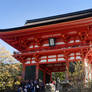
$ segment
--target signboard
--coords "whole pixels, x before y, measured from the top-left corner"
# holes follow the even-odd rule
[[[49,46],[55,46],[55,38],[49,38]]]

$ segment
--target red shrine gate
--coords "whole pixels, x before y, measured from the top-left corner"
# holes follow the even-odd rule
[[[86,77],[87,80],[90,76],[90,74],[92,79],[92,69],[90,69],[91,71],[90,73],[88,68],[92,66],[92,56],[91,52],[92,52],[91,48],[92,42],[92,11],[91,9],[87,10],[71,13],[55,16],[45,18],[30,20],[28,20],[24,26],[15,28],[5,29],[1,29],[0,32],[0,38],[5,41],[12,46],[18,50],[20,52],[14,52],[14,54],[13,56],[23,64],[23,77],[27,75],[32,77],[32,74],[30,73],[34,72],[35,74],[34,73],[36,80],[39,76],[39,73],[42,73],[44,82],[49,78],[50,81],[51,79],[51,73],[54,72],[67,72],[67,77],[68,79],[69,63],[69,62],[80,61],[85,61],[86,68],[86,74],[88,74]],[[30,68],[27,72],[26,67]],[[43,72],[39,72],[40,69]],[[27,67],[30,66],[32,67]]]

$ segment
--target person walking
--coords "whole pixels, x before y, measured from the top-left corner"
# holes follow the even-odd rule
[[[30,82],[30,86],[31,92],[35,92],[34,85],[34,81],[31,80]]]
[[[39,80],[38,79],[34,81],[35,91],[36,92],[40,92]]]
[[[40,84],[40,92],[45,92],[45,86],[43,82],[43,80]]]
[[[23,89],[21,85],[19,85],[18,92],[23,92]]]

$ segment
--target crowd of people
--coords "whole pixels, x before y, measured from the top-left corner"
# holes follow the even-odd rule
[[[25,80],[27,81],[22,81],[19,86],[18,88],[18,92],[45,92],[45,86],[43,82],[39,82],[39,80],[33,80],[35,81],[31,80]]]

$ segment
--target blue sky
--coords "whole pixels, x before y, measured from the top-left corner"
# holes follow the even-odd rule
[[[0,29],[10,28],[12,27],[23,26],[26,20],[39,18],[44,17],[56,15],[61,14],[70,13],[68,12],[73,12],[81,10],[85,10],[86,9],[92,8],[92,0],[0,0]],[[14,49],[2,41],[0,39],[0,43],[5,46],[7,50],[8,50],[12,53],[14,50]]]

